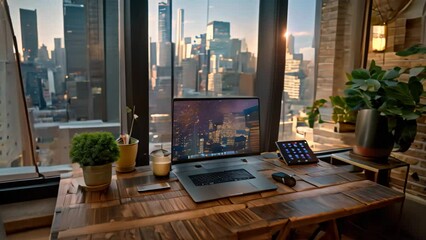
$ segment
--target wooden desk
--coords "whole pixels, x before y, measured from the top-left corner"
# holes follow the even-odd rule
[[[346,168],[341,168],[322,162],[312,165],[289,167],[275,159],[264,161],[254,158],[248,158],[248,163],[270,179],[273,172],[280,171],[296,174],[297,182],[293,189],[277,182],[278,190],[222,199],[198,204],[194,202],[173,175],[168,179],[159,180],[153,177],[149,167],[138,167],[135,172],[125,174],[115,173],[110,188],[101,192],[87,192],[80,186],[81,178],[77,172],[73,177],[61,179],[54,217],[51,229],[51,239],[165,239],[270,239],[273,234],[279,234],[277,239],[285,239],[292,228],[307,225],[326,222],[331,236],[336,238],[337,234],[335,219],[378,208],[403,200],[404,195],[398,192],[347,172]],[[171,189],[151,192],[137,193],[136,185],[167,181],[171,184]]]
[[[406,167],[406,174],[404,183],[403,192],[405,193],[406,189],[409,172],[410,165],[407,163],[390,156],[388,159],[388,162],[384,163],[376,162],[370,160],[366,160],[359,157],[353,156],[348,152],[341,153],[331,154],[332,163],[334,159],[356,166],[361,168],[365,170],[365,173],[368,179],[376,182],[385,186],[389,186],[390,173],[392,169],[403,167]]]

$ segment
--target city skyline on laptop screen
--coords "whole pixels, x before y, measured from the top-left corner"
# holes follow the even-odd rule
[[[258,154],[260,151],[260,143],[259,98],[235,98],[219,99],[215,98],[205,99],[194,99],[175,99],[173,103],[172,150],[173,162],[184,162],[205,159],[244,155]]]

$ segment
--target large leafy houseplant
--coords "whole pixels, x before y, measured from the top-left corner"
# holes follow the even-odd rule
[[[383,70],[379,65],[378,67],[373,59],[369,69],[358,69],[354,70],[348,76],[347,89],[345,89],[345,99],[348,105],[354,110],[367,109],[375,109],[379,111],[381,116],[386,116],[388,125],[388,132],[393,136],[395,145],[398,151],[406,151],[414,140],[417,130],[417,124],[416,119],[422,115],[426,110],[425,105],[420,102],[421,96],[425,94],[422,83],[423,79],[422,75],[425,71],[425,67],[417,67],[409,69],[403,69],[399,67],[395,67],[389,70]]]

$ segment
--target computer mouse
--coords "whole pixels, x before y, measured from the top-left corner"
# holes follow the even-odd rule
[[[282,183],[290,187],[292,187],[296,185],[296,181],[295,178],[283,172],[277,172],[272,174],[272,178],[277,181]]]
[[[248,160],[244,158],[242,159],[241,160],[241,161],[247,163],[248,161]]]
[[[194,166],[194,167],[199,168],[203,167],[201,166],[203,165],[197,164],[195,165]]]

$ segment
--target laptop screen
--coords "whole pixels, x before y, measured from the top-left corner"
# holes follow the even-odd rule
[[[259,98],[187,98],[173,99],[172,151],[172,158],[174,163],[188,162],[198,160],[235,156],[260,154],[260,132],[259,109]]]

